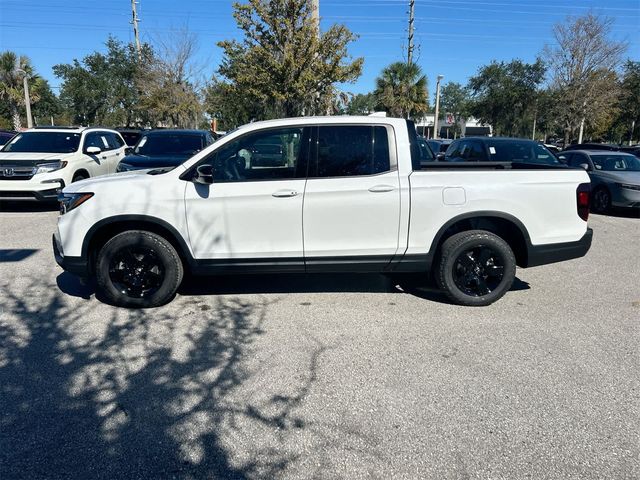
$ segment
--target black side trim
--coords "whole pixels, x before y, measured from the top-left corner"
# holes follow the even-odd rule
[[[426,254],[411,254],[402,256],[399,260],[393,262],[393,266],[390,270],[394,272],[408,273],[415,272],[427,272],[431,270],[433,259],[433,253],[428,253]]]
[[[572,259],[584,257],[590,248],[592,242],[593,230],[589,227],[584,236],[579,240],[575,242],[559,243],[535,246],[527,242],[528,252],[528,261],[526,267],[531,267],[559,262]]]
[[[382,272],[388,269],[392,256],[390,255],[380,255],[378,256],[339,256],[311,257],[305,258],[306,271],[310,273],[333,273],[337,272],[368,273]]]
[[[249,274],[272,273],[305,273],[304,259],[300,258],[279,258],[215,259],[195,260],[191,269],[192,273],[202,275],[229,274]]]

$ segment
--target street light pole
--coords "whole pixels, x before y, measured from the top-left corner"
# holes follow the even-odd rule
[[[28,82],[29,75],[25,70],[21,69],[17,69],[17,72],[23,74],[23,83],[25,100],[25,104],[27,120],[27,124],[28,128],[33,128],[33,123],[31,109]]]
[[[434,132],[433,139],[439,139],[438,124],[439,113],[440,93],[440,83],[444,76],[442,75],[437,75],[436,94],[435,116],[434,121]]]

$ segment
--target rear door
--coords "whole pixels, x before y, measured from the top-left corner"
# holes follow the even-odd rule
[[[118,164],[123,157],[124,153],[125,143],[121,136],[117,133],[111,132],[107,132],[106,137],[111,149],[110,151],[111,155],[109,157],[109,173],[115,173]]]
[[[303,211],[303,231],[305,260],[307,271],[334,269],[339,264],[347,264],[350,270],[356,262],[366,270],[377,270],[389,262],[398,249],[400,209],[400,198],[399,177],[395,155],[395,139],[393,130],[390,126],[354,125],[324,125],[316,128],[309,175],[305,191]]]

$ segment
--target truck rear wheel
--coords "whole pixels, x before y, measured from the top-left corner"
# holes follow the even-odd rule
[[[164,238],[154,233],[143,231],[126,231],[111,238],[99,252],[96,265],[97,286],[109,302],[117,306],[139,308],[155,307],[166,303],[173,298],[182,280],[183,274],[183,265],[174,247]]]
[[[454,303],[467,306],[486,306],[501,298],[511,287],[515,278],[516,262],[512,249],[502,238],[490,232],[481,230],[472,230],[454,234],[443,243],[436,274],[436,278],[439,286]]]

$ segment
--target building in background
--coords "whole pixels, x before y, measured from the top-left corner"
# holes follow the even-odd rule
[[[492,127],[489,125],[484,125],[474,118],[470,118],[459,123],[460,127],[458,130],[459,134],[456,133],[454,128],[454,119],[452,115],[447,114],[439,118],[438,122],[439,130],[439,138],[446,139],[453,139],[457,137],[474,136],[492,136]],[[421,120],[416,121],[416,125],[418,134],[427,138],[434,138],[434,134],[433,130],[435,117],[434,114],[426,114]]]

